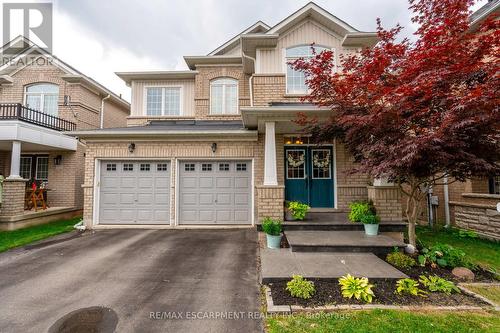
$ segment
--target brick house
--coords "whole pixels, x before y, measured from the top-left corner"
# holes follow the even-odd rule
[[[3,191],[0,212],[0,229],[11,229],[81,214],[83,206],[83,188],[85,146],[76,138],[66,134],[67,131],[117,127],[124,126],[130,109],[130,104],[98,83],[52,55],[45,53],[27,40],[20,37],[10,43],[26,43],[29,47],[16,58],[16,63],[6,62],[0,69],[0,174],[6,178],[2,183]],[[45,196],[50,208],[45,210],[25,210],[25,189],[32,181],[47,188]]]
[[[372,198],[383,220],[393,221],[401,220],[400,191],[391,185],[373,181],[366,175],[350,175],[345,172],[353,167],[353,158],[346,151],[341,142],[332,142],[320,146],[309,144],[308,138],[293,121],[300,112],[326,119],[330,111],[299,102],[307,91],[303,75],[287,66],[287,61],[311,55],[310,45],[314,43],[317,50],[325,48],[332,49],[337,57],[374,44],[377,39],[376,33],[359,31],[315,4],[311,2],[272,27],[259,21],[205,56],[184,56],[189,70],[180,71],[130,72],[117,73],[132,89],[131,111],[126,127],[100,130],[78,130],[72,133],[86,142],[84,194],[84,221],[87,227],[96,228],[105,225],[145,225],[154,224],[172,227],[181,226],[254,225],[267,216],[283,219],[285,200],[307,202],[315,211],[344,212],[351,201]]]

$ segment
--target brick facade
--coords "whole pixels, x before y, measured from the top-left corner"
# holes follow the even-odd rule
[[[367,190],[368,192],[368,199],[372,201],[377,211],[377,215],[381,217],[381,221],[401,221],[402,219],[401,196],[401,192],[399,188],[394,186],[368,186]]]
[[[7,218],[13,216],[19,215],[23,213],[24,209],[25,186],[26,180],[22,180],[16,179],[13,180],[5,179],[3,183],[3,188],[2,205],[0,211],[0,218]]]
[[[59,86],[58,105],[58,117],[75,123],[77,130],[96,129],[100,127],[100,112],[102,100],[106,95],[101,92],[97,88],[81,83],[70,83],[64,80],[63,76],[67,74],[62,68],[54,64],[45,63],[29,65],[12,74],[13,84],[0,86],[0,103],[18,103],[25,104],[24,98],[26,87],[32,84],[41,83],[50,83]],[[80,210],[83,206],[83,191],[82,187],[84,175],[85,146],[79,142],[77,151],[38,150],[28,149],[21,143],[22,154],[48,154],[48,186],[50,190],[46,196],[51,207],[69,207]],[[129,109],[126,105],[111,98],[104,101],[104,127],[126,127],[126,118],[129,113]],[[10,151],[0,151],[0,171],[6,178],[10,173]],[[62,162],[59,166],[54,165],[54,157],[62,155]],[[64,105],[65,96],[70,96],[70,105]],[[24,201],[17,210],[22,214],[24,205]],[[24,200],[24,187],[21,194]],[[6,210],[4,202],[2,212]]]

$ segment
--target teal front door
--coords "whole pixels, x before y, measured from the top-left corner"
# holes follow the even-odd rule
[[[307,204],[312,207],[323,208],[334,208],[333,163],[333,152],[332,147],[326,146],[285,146],[285,199],[288,201],[298,201]]]

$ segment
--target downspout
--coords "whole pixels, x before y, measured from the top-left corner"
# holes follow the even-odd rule
[[[109,94],[101,100],[101,105],[100,122],[100,127],[101,129],[104,128],[104,104],[105,100],[109,99],[112,96]]]
[[[252,107],[254,106],[253,99],[253,74],[249,79],[249,84],[250,102],[250,106]],[[255,70],[256,59],[245,54],[242,49],[242,56],[249,59],[253,62],[254,66],[254,72]]]
[[[450,213],[449,200],[449,196],[448,179],[446,175],[443,179],[444,187],[443,186],[444,198],[445,220],[445,227],[448,228],[450,227]]]

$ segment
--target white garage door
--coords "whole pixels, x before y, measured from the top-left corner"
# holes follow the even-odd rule
[[[252,197],[252,166],[250,161],[182,161],[179,165],[179,224],[252,224]]]
[[[99,206],[99,224],[170,224],[170,163],[165,161],[102,161],[101,166]]]

